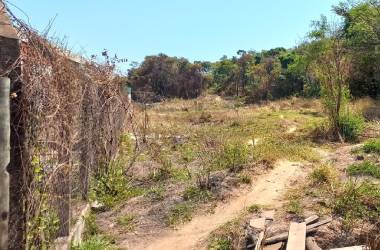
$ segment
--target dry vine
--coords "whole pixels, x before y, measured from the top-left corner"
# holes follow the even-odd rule
[[[14,127],[22,126],[24,133],[20,149],[23,148],[23,170],[21,191],[23,195],[28,247],[38,249],[43,246],[48,246],[56,237],[65,236],[69,227],[70,215],[70,198],[82,195],[86,200],[88,191],[88,180],[90,171],[98,171],[100,167],[107,168],[107,163],[114,157],[117,152],[119,137],[128,114],[129,103],[126,96],[123,92],[123,79],[115,74],[115,64],[109,60],[107,55],[104,63],[100,64],[93,61],[73,58],[63,44],[51,41],[34,30],[17,18],[8,10],[20,38],[20,58],[10,66],[4,74],[11,72],[17,74],[12,80],[18,88],[14,88],[12,94],[14,107],[18,110],[18,121],[12,120]],[[11,227],[11,234],[19,229]]]

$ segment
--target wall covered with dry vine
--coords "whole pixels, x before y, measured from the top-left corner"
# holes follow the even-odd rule
[[[127,97],[123,92],[123,80],[113,72],[115,65],[108,60],[103,63],[98,63],[80,58],[74,58],[62,45],[46,38],[12,15],[13,25],[18,35],[18,39],[0,38],[1,51],[8,51],[9,59],[0,62],[0,75],[11,77],[11,160],[8,170],[11,176],[10,227],[10,249],[39,248],[50,245],[57,237],[65,237],[69,233],[73,200],[88,200],[89,172],[95,172],[102,168],[107,168],[107,164],[117,153],[119,138],[125,123],[129,103]]]

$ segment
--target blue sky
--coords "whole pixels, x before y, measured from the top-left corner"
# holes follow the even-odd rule
[[[117,53],[120,58],[141,62],[146,55],[157,54],[161,52],[173,56],[185,57],[191,60],[207,60],[214,61],[225,55],[232,56],[240,49],[251,49],[260,50],[281,46],[289,48],[300,42],[309,30],[311,21],[319,18],[320,14],[331,15],[331,6],[338,3],[338,0],[107,0],[7,0],[23,10],[28,16],[30,24],[39,30],[43,30],[51,20],[56,16],[51,34],[61,37],[67,37],[70,49],[85,55],[98,54],[105,48],[113,53]],[[26,16],[12,7],[18,16],[26,20]]]

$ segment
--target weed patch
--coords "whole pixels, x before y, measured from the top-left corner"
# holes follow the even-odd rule
[[[254,205],[249,206],[247,210],[248,210],[249,213],[254,213],[256,214],[261,212],[262,211],[262,207],[261,206],[257,204],[252,204]]]
[[[123,166],[122,162],[118,161],[113,161],[104,172],[96,174],[93,183],[91,193],[92,198],[97,200],[102,203],[109,208],[112,207],[119,202],[128,200],[133,197],[141,195],[144,193],[144,189],[137,187],[131,185],[123,170]]]
[[[363,149],[365,153],[375,153],[380,154],[380,139],[369,139],[371,140],[366,141],[364,145],[363,144]]]
[[[309,176],[309,178],[314,185],[323,184],[330,184],[335,180],[336,176],[336,174],[332,167],[328,165],[321,165],[313,170]]]
[[[369,182],[357,183],[353,181],[349,181],[342,184],[335,196],[336,196],[332,204],[333,211],[347,220],[366,219],[376,221],[380,220],[380,185],[371,183]]]
[[[250,184],[252,183],[252,179],[250,175],[243,173],[242,173],[238,175],[238,179],[240,183],[246,184]]]
[[[72,246],[71,249],[74,250],[100,250],[98,249],[107,250],[117,250],[117,248],[111,244],[111,243],[106,237],[98,235],[96,235],[89,238],[82,243],[78,246]]]
[[[243,143],[239,142],[234,142],[232,143],[226,143],[223,147],[222,151],[219,157],[218,162],[219,167],[222,169],[228,168],[231,171],[235,171],[239,170],[242,166],[248,162],[249,156],[249,149],[247,145]]]
[[[167,216],[166,221],[167,225],[171,225],[172,226],[185,223],[186,222],[191,221],[194,210],[194,208],[192,204],[188,202],[182,202],[184,203],[179,203],[173,206],[170,210],[168,215]]]
[[[352,114],[348,113],[340,116],[338,123],[340,130],[341,135],[343,136],[345,140],[352,141],[356,140],[358,137],[363,131],[365,122],[363,117],[359,114]]]
[[[189,186],[191,187],[187,187],[183,194],[183,196],[184,200],[188,201],[197,202],[206,202],[212,199],[213,199],[213,195],[210,191],[194,186]]]
[[[119,225],[123,227],[123,229],[124,229],[129,232],[134,230],[135,224],[136,224],[136,220],[135,216],[131,214],[127,214],[127,215],[122,216],[117,219],[118,226]]]
[[[380,178],[380,166],[377,165],[369,161],[364,161],[363,163],[350,165],[347,170],[347,172],[351,175],[366,175],[378,178]]]
[[[154,201],[160,201],[164,199],[165,189],[163,186],[153,186],[155,187],[151,187],[145,194],[145,196],[149,198]]]
[[[208,249],[209,250],[228,250],[232,249],[232,243],[230,239],[226,238],[216,238],[209,244]]]

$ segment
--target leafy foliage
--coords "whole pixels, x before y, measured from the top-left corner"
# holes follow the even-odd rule
[[[150,101],[157,101],[167,97],[194,98],[200,95],[205,86],[205,81],[202,72],[202,68],[200,65],[191,63],[186,59],[182,58],[170,57],[160,53],[158,56],[150,56],[146,57],[143,63],[139,67],[131,69],[129,73],[129,82],[133,88],[133,98],[139,101],[145,102]]]
[[[352,141],[357,139],[357,138],[363,130],[364,128],[364,119],[361,115],[357,114],[355,114],[345,113],[339,117],[338,125],[340,130],[341,135],[347,140]]]
[[[111,207],[118,203],[118,202],[127,200],[130,198],[143,194],[144,190],[138,187],[131,185],[127,177],[124,172],[123,167],[123,161],[117,160],[113,160],[109,165],[105,170],[105,171],[97,173],[94,178],[92,188],[92,196],[97,198],[96,199],[107,207]]]
[[[380,154],[380,139],[371,139],[367,141],[366,141],[363,147],[364,152],[369,153],[376,153]]]

